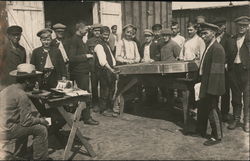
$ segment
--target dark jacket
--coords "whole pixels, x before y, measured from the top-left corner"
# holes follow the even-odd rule
[[[57,84],[57,81],[62,79],[63,75],[65,77],[67,76],[67,72],[66,67],[61,54],[60,50],[54,47],[51,47],[49,51],[49,56],[50,54],[51,61],[54,67],[54,68],[48,80],[48,86],[45,88],[55,88]],[[36,66],[36,70],[43,72],[45,68],[44,67],[46,62],[47,56],[47,54],[45,54],[43,48],[41,47],[39,47],[33,50],[31,59],[30,63]]]
[[[220,43],[223,47],[225,51],[226,60],[226,64],[228,64],[229,59],[232,54],[233,56],[234,51],[235,53],[234,43],[231,35],[227,33],[224,33],[224,34],[220,42]]]
[[[225,67],[224,69],[225,63],[225,52],[222,46],[216,41],[215,41],[208,50],[204,58],[203,63],[203,73],[201,77],[200,78],[201,82],[200,93],[200,98],[205,97],[207,94],[219,96],[223,95],[225,92]]]
[[[68,55],[69,57],[69,70],[70,74],[85,74],[90,72],[90,66],[87,59],[86,54],[90,53],[88,48],[86,44],[82,41],[82,37],[75,34],[71,39],[70,42]]]
[[[157,43],[153,42],[151,43],[149,49],[150,47],[150,58],[156,61],[160,61],[160,48]],[[143,43],[140,49],[140,54],[141,58],[144,58],[144,50],[146,43]]]
[[[249,55],[250,51],[250,32],[249,30],[245,36],[244,42],[243,43],[240,49],[240,53],[239,51],[241,61],[242,63],[243,68],[246,70],[250,70],[250,53]],[[233,65],[235,58],[237,54],[237,35],[236,35],[234,36],[233,37],[233,45],[235,50],[234,51],[230,56],[228,61],[229,71],[233,66]]]
[[[20,45],[18,45],[15,47],[10,43],[12,42],[7,42],[6,47],[6,52],[4,53],[3,54],[1,58],[2,66],[0,70],[1,70],[1,74],[0,83],[5,86],[15,83],[15,78],[10,76],[9,73],[11,71],[16,69],[18,65],[26,62],[26,52],[24,48]]]
[[[63,38],[62,43],[67,55],[68,55],[69,45],[69,40],[65,39],[64,39]],[[51,43],[51,46],[58,48],[59,46],[59,44],[57,40],[55,39],[53,39]]]

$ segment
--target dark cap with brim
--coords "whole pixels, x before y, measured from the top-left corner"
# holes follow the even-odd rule
[[[48,35],[50,34],[51,35],[52,34],[52,30],[48,28],[46,28],[39,31],[37,34],[38,37],[44,37],[44,36],[46,37]],[[46,36],[45,35],[46,35]]]
[[[211,30],[217,32],[219,29],[220,28],[216,25],[209,23],[205,23],[207,22],[203,23],[200,24],[201,30],[207,30],[205,29]]]
[[[162,29],[160,33],[162,34],[160,35],[171,35],[172,34],[172,30],[168,28],[164,29]]]
[[[20,26],[14,25],[15,26],[11,26],[7,28],[7,34],[21,34],[22,32],[22,28]]]
[[[66,27],[66,26],[60,23],[56,23],[58,24],[53,25],[53,29],[56,31],[65,31]]]
[[[233,21],[238,24],[242,24],[249,25],[250,23],[250,17],[246,16],[242,16],[237,18]]]

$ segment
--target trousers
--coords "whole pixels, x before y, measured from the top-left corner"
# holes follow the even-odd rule
[[[33,159],[35,160],[40,159],[38,160],[43,160],[47,159],[48,155],[48,135],[47,128],[43,125],[41,125],[39,124],[27,127],[22,126],[18,124],[18,125],[14,127],[11,131],[8,131],[6,135],[6,139],[10,140],[13,139],[17,139],[17,145],[15,146],[20,147],[18,146],[23,145],[23,148],[21,149],[21,153],[24,152],[27,147],[28,140],[28,136],[31,135],[33,136]]]
[[[237,121],[240,121],[241,119],[241,114],[243,104],[245,104],[244,105],[243,111],[244,115],[243,120],[244,118],[244,122],[249,122],[249,110],[250,94],[249,76],[250,78],[249,70],[244,69],[242,65],[243,64],[233,64],[233,66],[229,73],[230,86],[232,91],[232,102],[234,119]],[[243,103],[242,105],[242,97],[243,99]]]
[[[205,97],[200,99],[198,106],[197,120],[197,124],[196,131],[202,135],[204,136],[206,135],[207,127],[208,120],[209,120],[212,131],[211,135],[216,139],[222,139],[223,135],[222,132],[221,115],[220,111],[218,107],[218,101],[219,97],[217,96],[207,94]]]
[[[229,74],[225,69],[225,87],[226,91],[224,95],[221,96],[221,114],[224,115],[228,114],[230,109],[230,91],[229,78]]]

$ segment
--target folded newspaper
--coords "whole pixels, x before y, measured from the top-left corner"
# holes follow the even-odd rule
[[[70,92],[65,92],[66,95],[70,96],[74,96],[87,95],[89,94],[89,92],[84,90],[78,89],[76,90],[74,90]]]

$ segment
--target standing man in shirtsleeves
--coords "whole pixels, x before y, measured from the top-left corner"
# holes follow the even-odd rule
[[[110,34],[110,30],[108,26],[103,26],[101,29],[101,35],[100,39],[98,43],[94,49],[95,52],[97,57],[96,65],[96,69],[98,74],[101,79],[100,80],[100,101],[101,113],[106,116],[117,116],[118,114],[113,111],[113,107],[112,98],[114,91],[115,82],[116,74],[114,67],[116,64],[116,62],[111,49],[109,45],[108,40]]]
[[[220,143],[222,138],[222,132],[220,111],[218,107],[218,101],[219,97],[225,93],[225,71],[224,67],[225,61],[225,53],[223,47],[217,41],[215,35],[219,28],[216,25],[208,23],[201,23],[201,36],[204,41],[206,45],[206,49],[202,57],[198,72],[199,72],[200,88],[199,96],[200,102],[198,109],[197,120],[197,129],[198,135],[201,135],[202,137],[206,137],[207,125],[209,119],[209,121],[212,129],[211,136],[203,145],[210,146]]]
[[[234,120],[228,127],[228,128],[232,130],[236,128],[238,125],[241,119],[242,103],[242,93],[243,95],[243,102],[244,106],[243,110],[244,118],[244,130],[245,132],[249,132],[249,100],[250,102],[249,95],[249,85],[248,85],[250,77],[249,75],[250,67],[250,30],[249,32],[250,17],[246,16],[241,16],[234,20],[237,26],[237,33],[233,38],[234,44],[234,48],[237,50],[230,57],[229,59],[228,66],[230,82],[230,86],[232,91],[232,100]]]

